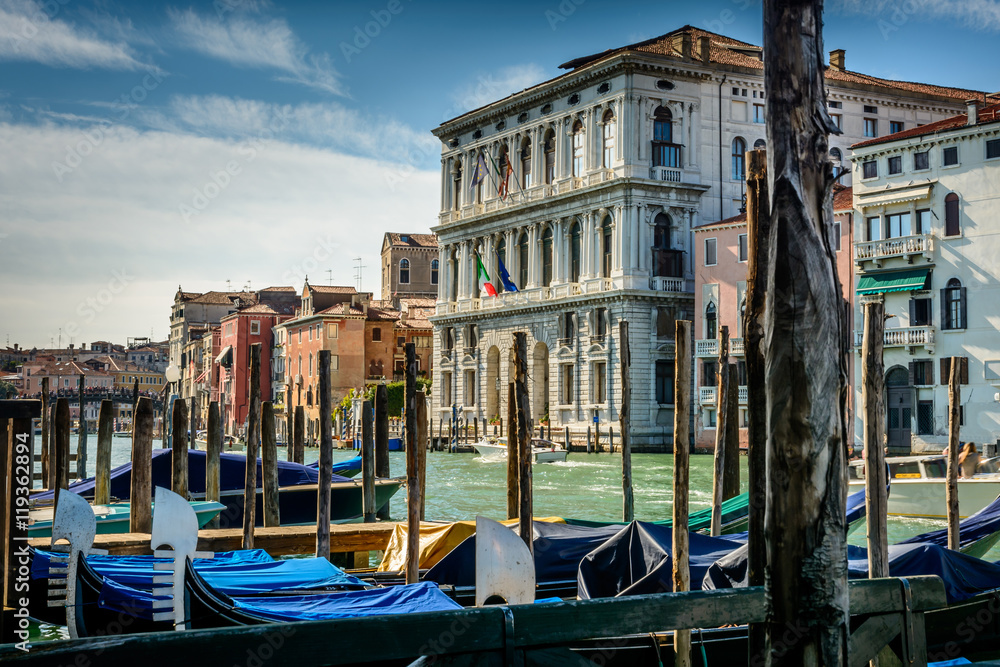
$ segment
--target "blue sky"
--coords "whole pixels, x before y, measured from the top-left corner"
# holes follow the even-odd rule
[[[312,282],[354,284],[354,257],[363,257],[363,289],[378,292],[377,252],[384,231],[426,231],[434,223],[438,207],[439,148],[429,131],[443,120],[561,73],[557,65],[572,58],[638,41],[690,24],[760,45],[761,5],[753,0],[619,3],[606,0],[470,3],[375,0],[368,2],[273,2],[234,0],[194,3],[57,0],[0,0],[0,311],[0,335],[26,346],[108,339],[167,334],[169,304],[177,285],[196,291],[276,284],[300,286],[307,272]],[[993,54],[1000,31],[1000,3],[995,0],[840,0],[826,3],[825,49],[846,48],[848,68],[880,76],[997,91],[1000,79]]]

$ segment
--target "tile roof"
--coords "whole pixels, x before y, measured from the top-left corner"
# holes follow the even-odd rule
[[[394,321],[400,319],[400,312],[392,309],[377,308],[369,307],[368,310],[366,319],[370,321]]]
[[[432,234],[419,234],[386,232],[387,236],[391,245],[396,246],[422,247],[431,248],[438,248],[438,243],[436,235]],[[403,237],[407,237],[407,241],[402,241]]]
[[[931,123],[892,134],[864,141],[853,145],[852,149],[865,147],[903,139],[933,134],[966,127],[968,119],[968,114],[961,114]],[[1000,104],[994,104],[980,109],[978,113],[978,125],[1000,122]]]
[[[258,291],[263,292],[288,292],[297,293],[297,291],[294,287],[290,286],[271,286]]]
[[[434,328],[428,319],[415,317],[407,317],[406,321],[397,323],[397,327],[401,328],[422,330],[425,329],[429,330]]]
[[[238,299],[241,304],[247,303],[247,304],[256,302],[257,298],[256,294],[252,292],[225,292],[209,291],[188,300],[189,303],[193,303],[219,305],[232,304]]]
[[[332,286],[314,285],[306,283],[310,290],[320,293],[347,294],[356,294],[357,290],[352,286]]]
[[[432,298],[405,297],[399,299],[400,305],[405,305],[410,308],[434,308],[436,305],[436,300]]]

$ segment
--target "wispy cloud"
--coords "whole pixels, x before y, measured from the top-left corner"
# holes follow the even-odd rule
[[[530,63],[505,67],[491,72],[478,75],[476,81],[467,83],[456,89],[452,95],[453,107],[445,114],[447,118],[478,108],[543,81],[546,77],[544,69],[538,64]]]
[[[183,11],[170,11],[170,17],[173,28],[184,46],[208,56],[222,60],[239,67],[279,70],[278,80],[296,83],[337,95],[345,95],[346,91],[327,54],[311,54],[284,20],[252,16],[244,12],[220,16],[201,15],[190,9]]]
[[[82,69],[99,68],[117,70],[149,69],[149,65],[138,62],[127,42],[105,39],[96,33],[71,24],[59,17],[58,12],[62,4],[50,2],[43,5],[33,0],[0,0],[0,60],[37,62],[49,66]]]
[[[841,13],[877,17],[899,24],[903,23],[909,17],[925,19],[945,19],[958,23],[967,28],[1000,33],[1000,3],[996,0],[909,0],[903,4],[896,0],[835,0],[828,5],[831,10]]]

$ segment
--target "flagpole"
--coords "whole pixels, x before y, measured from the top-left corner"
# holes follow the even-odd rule
[[[490,159],[498,173],[498,177],[499,179],[500,168],[490,154],[487,151],[487,155]],[[510,171],[511,175],[514,175],[512,168]],[[508,163],[509,165],[510,157],[508,153]],[[498,194],[499,196],[499,186],[497,186]],[[509,188],[507,194],[510,195]],[[502,201],[506,197],[501,197]],[[515,183],[517,180],[515,174]],[[518,185],[520,189],[520,184],[518,184]]]
[[[486,174],[489,178],[493,186],[499,191],[499,187],[494,180],[490,171],[488,167],[486,169]],[[484,154],[495,166],[495,162],[492,157],[489,151],[483,151],[480,148],[480,154]]]

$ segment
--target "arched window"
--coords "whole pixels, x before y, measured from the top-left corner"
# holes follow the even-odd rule
[[[885,377],[885,385],[889,387],[904,387],[909,386],[910,382],[909,377],[909,372],[904,367],[897,367],[890,370]]]
[[[571,227],[569,235],[570,239],[570,282],[576,283],[579,282],[581,271],[581,227],[579,221],[575,221]]]
[[[715,339],[718,335],[718,328],[717,309],[714,302],[709,302],[705,310],[706,332],[706,339]]]
[[[453,172],[453,187],[452,208],[457,211],[461,206],[462,184],[462,165],[460,160],[456,160]]]
[[[573,126],[573,143],[572,166],[572,174],[575,178],[583,176],[584,162],[584,134],[583,123],[577,119]]]
[[[941,290],[942,312],[942,329],[967,329],[966,289],[958,278],[951,278],[945,288]]]
[[[525,138],[522,144],[520,154],[521,165],[522,185],[524,189],[530,188],[532,184],[531,163],[531,142],[529,138]]]
[[[497,243],[496,252],[500,263],[506,267],[508,265],[506,251],[506,238],[502,235]],[[493,276],[496,288],[498,292],[504,291],[503,281],[502,280],[498,269],[495,276]]]
[[[753,148],[756,150],[757,149],[765,149],[766,147],[766,141],[763,139],[759,139],[754,142]]]
[[[431,261],[430,270],[430,280],[431,284],[436,285],[438,284],[439,276],[439,260],[435,259]]]
[[[672,115],[669,109],[661,106],[654,111],[654,129],[652,147],[653,166],[679,168],[681,163],[680,157],[680,146],[674,143],[672,137]]]
[[[602,255],[601,276],[608,279],[611,275],[612,265],[613,239],[612,235],[613,231],[612,220],[610,216],[606,216],[603,221],[601,237],[602,239]]]
[[[602,121],[603,125],[602,154],[602,167],[606,169],[612,168],[614,160],[615,144],[617,128],[616,120],[613,112],[609,109],[604,113]]]
[[[404,284],[408,284],[410,281],[409,277],[410,273],[410,264],[408,259],[404,258],[399,261],[399,283]]]
[[[528,234],[522,231],[519,237],[518,244],[518,281],[517,285],[519,289],[523,289],[527,286],[528,280],[529,251]]]
[[[553,233],[551,227],[547,227],[542,236],[542,278],[541,282],[542,286],[547,287],[551,284],[552,279],[553,257]]]
[[[653,275],[660,277],[683,277],[682,251],[672,249],[671,238],[671,220],[669,216],[660,212],[654,219],[652,257]]]
[[[736,137],[732,143],[732,163],[731,176],[732,180],[743,180],[745,175],[744,166],[746,147],[746,143],[741,137]]]
[[[959,198],[957,194],[953,193],[949,193],[945,198],[945,236],[957,236],[961,234],[961,229],[959,215]]]
[[[545,184],[552,184],[554,179],[555,155],[555,133],[550,129],[545,133],[544,146],[544,180]]]
[[[835,162],[841,162],[843,158],[842,157],[842,151],[838,148],[835,147],[830,149],[829,153],[831,158]]]

